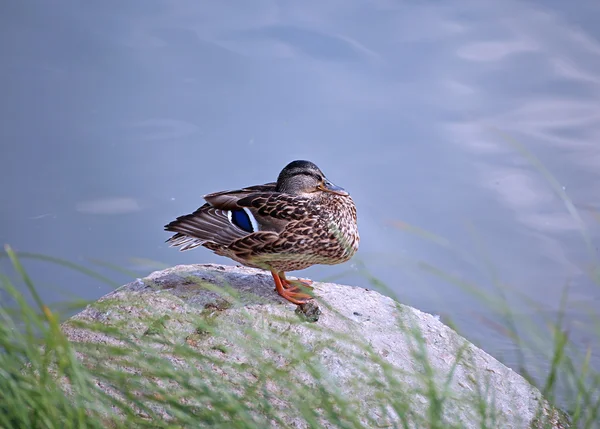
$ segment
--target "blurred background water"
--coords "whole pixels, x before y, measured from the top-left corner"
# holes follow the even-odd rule
[[[292,275],[374,288],[364,270],[387,285],[402,302],[456,322],[462,333],[511,367],[519,366],[513,343],[489,322],[493,311],[471,292],[432,273],[432,266],[496,296],[499,288],[515,313],[537,320],[557,315],[566,288],[566,322],[581,351],[594,344],[585,329],[600,303],[600,287],[590,279],[600,230],[597,211],[600,207],[600,4],[595,1],[467,1],[429,2],[370,0],[280,2],[270,0],[214,2],[150,0],[89,2],[28,0],[0,5],[0,169],[0,241],[19,251],[52,255],[96,269],[120,285],[132,277],[104,266],[109,263],[144,275],[164,265],[211,262],[234,263],[202,249],[182,253],[165,245],[163,224],[202,205],[202,194],[275,180],[281,168],[294,158],[314,161],[332,181],[350,191],[358,207],[361,247],[355,259],[345,265],[316,267]],[[109,285],[53,264],[26,259],[25,265],[46,301],[55,302],[75,296],[93,300],[112,290]],[[538,157],[576,206],[582,222],[576,220],[539,170],[499,133],[509,135]],[[416,227],[435,235],[433,240],[411,232]],[[591,253],[581,235],[582,224],[592,245]]]

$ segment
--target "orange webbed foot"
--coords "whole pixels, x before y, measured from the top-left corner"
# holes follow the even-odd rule
[[[295,280],[288,280],[283,272],[280,276],[282,283],[283,287],[287,289],[294,288],[305,288],[311,290],[313,289],[312,285],[313,281],[309,279],[299,278]]]
[[[284,274],[283,276],[279,274],[274,271],[271,271],[276,286],[276,290],[278,294],[287,300],[297,305],[301,305],[306,303],[313,298],[311,295],[300,291],[304,287],[308,287],[301,283],[300,286],[293,285],[293,283],[286,279]],[[312,289],[309,285],[307,286]]]

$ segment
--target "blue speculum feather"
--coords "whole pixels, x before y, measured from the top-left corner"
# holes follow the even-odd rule
[[[233,224],[237,226],[241,229],[249,233],[254,232],[253,229],[252,224],[248,215],[244,210],[232,210],[231,220]]]

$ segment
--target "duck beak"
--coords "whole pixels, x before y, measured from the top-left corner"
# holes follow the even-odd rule
[[[333,193],[338,195],[345,196],[349,195],[347,191],[329,181],[329,180],[325,179],[322,186],[321,184],[319,187],[322,191]]]

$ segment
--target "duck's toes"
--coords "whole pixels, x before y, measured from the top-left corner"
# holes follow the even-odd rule
[[[276,289],[277,293],[284,298],[289,301],[295,304],[300,305],[305,304],[313,298],[310,294],[301,291],[302,289],[306,290],[306,286],[301,283],[301,284],[297,286],[292,284],[291,282],[278,274],[272,270],[272,274],[275,281]]]
[[[282,279],[282,284],[285,289],[296,288],[305,288],[311,290],[313,289],[312,285],[313,281],[309,279],[298,278],[294,280],[284,279]]]
[[[278,294],[287,300],[297,305],[302,305],[308,303],[313,297],[310,295],[302,292],[298,292],[288,289],[281,292]]]
[[[299,282],[306,287],[312,288],[313,281],[310,279],[301,278],[297,278],[297,280],[295,281]]]
[[[313,288],[301,282],[295,281],[287,281],[287,283],[282,281],[283,293],[278,293],[285,298],[289,300],[288,296],[289,297],[304,300],[301,302],[290,301],[298,304],[305,303],[309,300],[313,298],[313,296],[306,292],[310,292]]]

